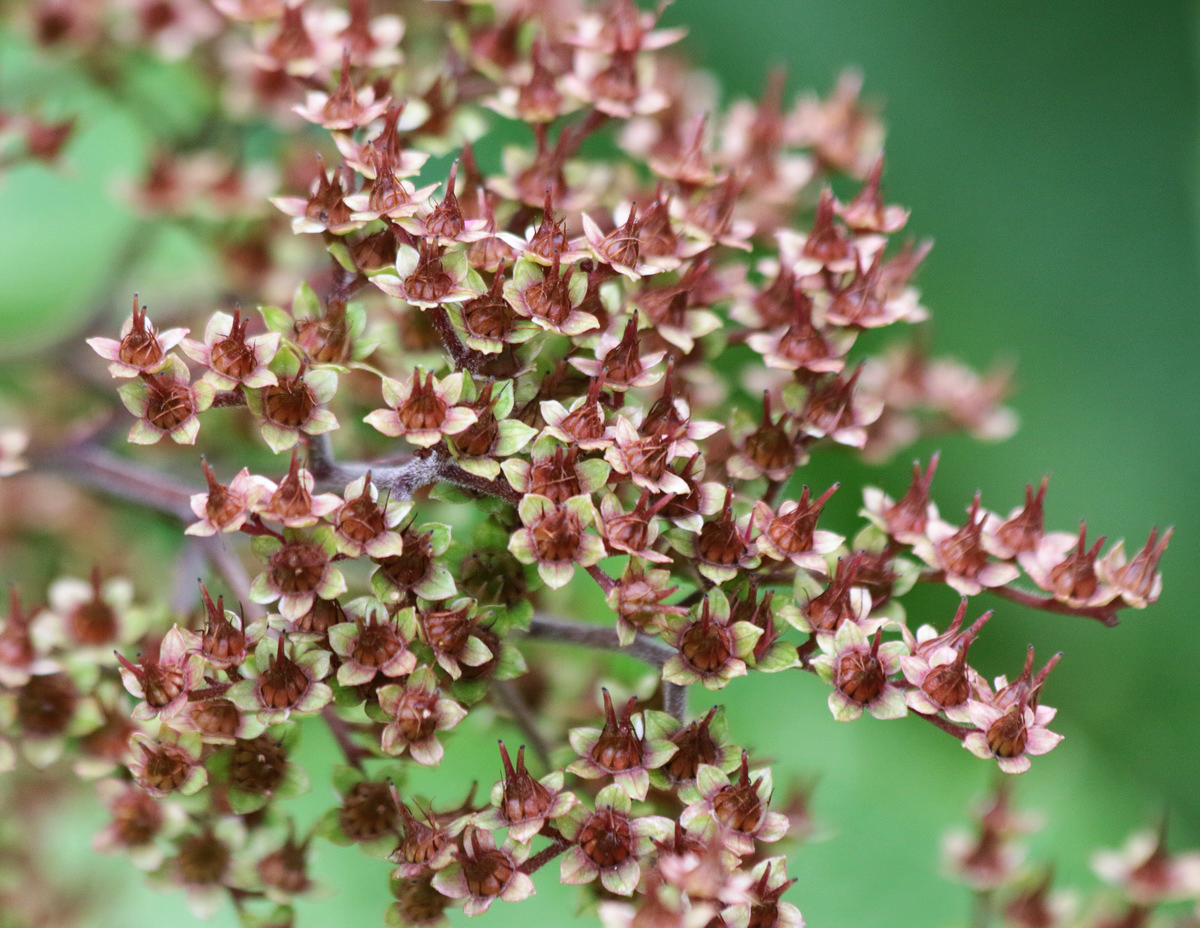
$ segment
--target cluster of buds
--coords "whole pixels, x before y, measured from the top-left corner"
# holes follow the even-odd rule
[[[991,612],[967,625],[968,598],[983,594],[1114,625],[1117,611],[1154,602],[1169,529],[1136,552],[1043,528],[1044,483],[1007,516],[971,503],[962,526],[943,521],[930,496],[935,458],[898,500],[867,487],[860,525],[829,528],[822,510],[838,489],[802,486],[809,458],[839,446],[879,459],[947,425],[993,439],[1012,429],[1002,383],[908,349],[875,350],[875,329],[920,324],[928,314],[910,280],[929,249],[901,238],[909,212],[884,200],[879,125],[845,79],[829,100],[784,105],[779,77],[761,100],[712,115],[668,50],[682,36],[628,0],[432,4],[409,24],[354,0],[344,10],[318,0],[174,0],[132,4],[141,15],[41,0],[33,10],[41,41],[105,31],[215,66],[222,92],[257,120],[317,126],[324,152],[285,172],[275,217],[238,206],[261,176],[233,165],[199,183],[204,153],[163,154],[136,197],[150,214],[186,214],[197,189],[256,230],[227,254],[227,273],[258,309],[214,312],[198,329],[156,327],[138,296],[116,337],[91,337],[133,419],[130,442],[202,445],[188,484],[76,455],[63,468],[82,481],[180,515],[241,609],[201,588],[199,609],[132,607],[128,584],[60,580],[45,609],[29,609],[14,592],[0,635],[0,768],[22,755],[39,767],[72,750],[82,775],[97,776],[113,819],[96,846],[126,852],[160,883],[186,888],[198,911],[265,904],[262,924],[290,924],[292,902],[314,890],[306,860],[313,837],[354,844],[393,863],[390,924],[435,924],[452,905],[471,915],[533,893],[531,874],[558,858],[562,882],[590,886],[607,925],[801,926],[784,858],[765,853],[788,832],[788,816],[771,809],[772,774],[731,741],[719,708],[690,720],[687,687],[716,692],[753,672],[809,671],[826,681],[835,719],[921,717],[1011,774],[1059,743],[1042,692],[1058,656],[989,682],[967,659]],[[603,688],[601,727],[578,726],[578,708],[534,715],[545,700],[522,652],[551,639],[624,651],[651,667],[651,702],[617,701]],[[500,743],[503,774],[486,801],[442,809],[405,791],[407,765],[438,766],[455,748],[453,731],[478,707],[497,707],[525,729],[542,777]],[[307,719],[327,725],[348,763],[337,775],[341,803],[303,836],[278,803],[309,785],[292,756]],[[944,629],[908,623],[902,597],[917,583],[944,585],[963,599]],[[1012,828],[994,823],[971,864],[974,881],[994,886],[1011,868],[996,845]],[[547,615],[591,583],[611,610],[599,624]],[[24,468],[24,433],[0,432],[0,477]],[[522,147],[494,153],[501,117],[529,133]],[[604,138],[624,152],[616,161],[586,155]]]

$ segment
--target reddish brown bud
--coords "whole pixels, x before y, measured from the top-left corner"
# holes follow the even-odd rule
[[[553,803],[553,797],[549,790],[530,775],[524,765],[524,745],[519,749],[517,761],[514,767],[504,742],[500,740],[499,744],[504,771],[504,790],[500,809],[506,820],[515,823],[545,815]]]

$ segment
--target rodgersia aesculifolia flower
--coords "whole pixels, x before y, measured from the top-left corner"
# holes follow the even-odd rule
[[[768,745],[743,746],[713,699],[754,672],[810,671],[824,681],[833,718],[926,719],[1008,774],[1058,745],[1044,668],[989,683],[970,661],[992,611],[963,628],[969,600],[984,595],[1113,624],[1120,608],[1145,608],[1159,596],[1168,529],[1134,549],[1044,528],[1045,479],[1015,510],[991,511],[978,493],[957,518],[932,502],[937,457],[915,465],[907,492],[864,487],[861,520],[835,524],[824,507],[852,489],[806,485],[807,462],[838,447],[880,461],[947,425],[993,439],[1012,430],[1005,383],[926,356],[907,331],[929,315],[909,281],[929,248],[903,239],[909,211],[884,199],[880,126],[847,77],[827,100],[786,101],[778,78],[761,101],[711,111],[673,47],[681,36],[631,0],[425,3],[406,21],[364,0],[177,0],[75,4],[35,3],[43,37],[87,34],[94,47],[148,45],[202,69],[221,97],[212,117],[244,154],[275,146],[279,190],[269,205],[241,203],[263,165],[237,164],[213,179],[166,151],[136,196],[142,208],[176,216],[201,189],[225,290],[243,301],[183,327],[157,328],[138,296],[119,331],[87,340],[119,381],[133,444],[180,443],[191,485],[80,451],[71,470],[85,482],[172,513],[214,570],[197,604],[137,602],[127,582],[59,579],[42,608],[13,590],[0,629],[0,768],[76,750],[113,818],[96,839],[208,908],[227,897],[256,925],[291,925],[292,908],[310,889],[310,841],[350,843],[393,864],[388,924],[437,924],[453,906],[473,916],[533,894],[532,874],[559,858],[559,878],[599,900],[606,925],[802,926],[780,843],[792,821],[773,792]],[[524,730],[515,754],[500,741],[501,779],[461,801],[412,795],[404,775],[480,749],[479,727],[500,713]],[[1140,906],[1200,894],[1192,857],[1168,858],[1160,845],[1096,864]],[[283,801],[309,785],[294,750],[300,733],[324,724],[346,760],[335,776],[340,804],[304,833]],[[953,867],[976,887],[1000,887],[1016,866],[1002,846],[1015,828],[994,814],[979,845],[953,852]],[[962,599],[957,615],[909,617],[903,598],[916,583],[952,588]],[[633,689],[581,659],[576,645],[623,652],[649,668]],[[28,434],[0,429],[0,478],[27,468]],[[1031,891],[1011,911],[1029,913],[1045,902]],[[688,717],[688,693],[712,706]],[[886,349],[874,331],[899,330]]]

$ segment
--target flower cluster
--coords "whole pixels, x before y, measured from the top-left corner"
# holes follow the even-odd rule
[[[260,183],[252,165],[201,179],[201,153],[164,154],[135,196],[148,214],[185,215],[198,188],[223,221],[252,232],[225,256],[230,288],[256,304],[167,329],[136,296],[116,336],[91,338],[133,420],[129,442],[194,445],[186,483],[99,456],[102,432],[55,460],[79,481],[177,515],[214,572],[196,607],[136,605],[126,581],[61,579],[36,610],[14,593],[0,631],[0,769],[23,757],[42,767],[70,748],[82,775],[95,777],[113,820],[97,838],[208,912],[227,897],[261,924],[291,924],[293,902],[317,887],[306,868],[312,839],[351,844],[393,863],[389,924],[434,924],[454,905],[470,916],[533,893],[532,874],[558,858],[561,882],[586,886],[606,925],[802,926],[783,856],[766,856],[789,831],[789,816],[772,808],[772,772],[733,740],[718,705],[693,720],[686,696],[697,683],[708,699],[753,672],[809,671],[825,682],[834,719],[921,717],[1006,773],[1021,773],[1059,742],[1043,690],[1059,655],[990,681],[967,660],[992,613],[966,623],[980,594],[1114,625],[1117,611],[1154,602],[1170,529],[1134,550],[1044,528],[1045,480],[1009,513],[986,510],[978,493],[955,525],[931,502],[934,457],[899,498],[867,487],[859,523],[831,527],[823,509],[840,487],[803,485],[808,460],[838,447],[878,460],[947,425],[993,439],[1012,430],[1005,383],[875,336],[928,318],[911,279],[929,248],[902,239],[909,212],[885,201],[879,125],[845,80],[828,100],[785,104],[777,81],[760,101],[713,114],[669,49],[682,36],[628,0],[432,3],[410,22],[372,12],[366,0],[228,0],[76,5],[35,3],[38,27],[114,34],[203,62],[246,119],[281,125],[308,148],[278,152],[284,170],[272,213],[239,205]],[[405,788],[405,771],[472,748],[453,734],[500,711],[524,730],[532,759],[500,742],[501,776],[484,801],[417,798]],[[572,705],[544,694],[554,676],[524,654],[553,640],[626,653],[651,668],[639,694],[586,686]],[[302,836],[281,803],[310,785],[293,758],[303,730],[326,725],[347,761],[335,776],[341,803]],[[909,620],[903,598],[918,582],[953,589],[961,605],[941,626]],[[555,617],[585,584],[610,608],[600,623]],[[0,432],[0,477],[25,469],[25,433]],[[1143,896],[1191,882],[1167,870],[1120,877]],[[1006,860],[979,853],[972,880],[995,886]],[[498,151],[515,122],[524,144]]]

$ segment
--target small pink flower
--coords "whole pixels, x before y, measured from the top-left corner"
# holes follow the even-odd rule
[[[403,547],[402,536],[397,527],[411,509],[411,504],[387,497],[380,505],[379,492],[368,473],[347,485],[344,496],[345,502],[328,517],[334,531],[340,553],[350,557],[366,556],[379,558],[401,554]]]
[[[204,660],[198,652],[201,641],[195,633],[174,625],[161,640],[156,656],[142,654],[136,664],[119,655],[121,677],[126,689],[134,696],[141,700],[131,714],[134,719],[144,721],[157,717],[163,721],[169,721],[181,712],[187,703],[189,693],[202,679]]]
[[[385,753],[396,756],[407,750],[417,763],[427,766],[436,766],[444,755],[444,749],[437,738],[437,733],[454,728],[467,716],[467,710],[453,700],[442,696],[433,669],[422,667],[414,671],[402,685],[391,684],[379,689],[378,694],[380,708],[390,719],[381,736],[381,747]]]
[[[1035,548],[1018,555],[1018,562],[1037,586],[1053,595],[1055,599],[1079,608],[1101,606],[1111,602],[1118,596],[1118,591],[1100,580],[1096,570],[1098,553],[1105,540],[1102,536],[1089,548],[1086,541],[1086,523],[1081,523],[1078,536],[1060,532],[1044,535]]]
[[[183,339],[182,349],[193,360],[209,369],[202,379],[218,390],[233,390],[239,385],[251,388],[260,388],[278,383],[276,375],[269,366],[279,348],[281,333],[272,332],[247,338],[249,319],[241,319],[240,308],[235,310],[233,316],[219,312],[213,315],[206,326],[204,341],[200,342],[190,339]]]
[[[324,406],[337,394],[338,374],[329,368],[308,369],[307,362],[300,362],[288,351],[277,358],[277,383],[246,392],[247,407],[260,421],[259,427],[264,439],[273,452],[279,453],[295,446],[302,435],[317,435],[338,428],[337,418]]]
[[[1004,586],[1020,575],[1017,567],[1011,563],[991,561],[982,542],[983,527],[988,514],[980,509],[980,499],[977,493],[968,512],[968,522],[959,529],[939,519],[931,519],[926,526],[925,537],[913,541],[913,551],[927,564],[946,573],[945,582],[963,596],[978,595],[984,588]]]
[[[747,754],[743,750],[738,780],[734,780],[720,768],[710,765],[700,765],[695,784],[680,788],[680,798],[689,803],[680,816],[680,822],[688,831],[698,833],[703,837],[722,841],[727,849],[739,857],[744,857],[754,852],[756,841],[771,843],[782,839],[788,831],[789,821],[785,815],[766,809],[772,793],[772,777],[769,768],[751,773]]]
[[[253,544],[256,554],[266,562],[268,569],[255,577],[250,590],[250,601],[266,605],[279,599],[279,611],[286,618],[297,621],[311,609],[316,598],[331,600],[346,592],[347,587],[344,575],[331,564],[338,551],[331,529],[322,526],[309,533],[294,529],[285,529],[281,538],[272,535],[255,537]]]
[[[459,372],[448,375],[439,381],[430,371],[422,382],[420,368],[415,368],[411,380],[404,382],[384,377],[383,382],[383,395],[390,408],[376,409],[363,419],[388,437],[403,437],[419,447],[432,447],[446,436],[459,434],[478,420],[478,413],[464,405],[458,405],[463,390],[463,374]]]
[[[1005,709],[972,699],[967,703],[967,711],[976,729],[965,737],[963,746],[982,759],[994,758],[1003,772],[1014,774],[1025,772],[1031,766],[1030,757],[1048,753],[1062,740],[1062,736],[1049,730],[1046,726],[1053,720],[1057,710],[1041,705],[1030,707],[1025,696],[1018,703]]]
[[[206,537],[219,533],[237,532],[251,515],[273,492],[273,485],[263,477],[250,474],[248,468],[243,468],[233,479],[229,485],[220,485],[206,460],[202,459],[202,465],[209,488],[207,493],[194,494],[190,498],[190,507],[199,520],[185,528],[185,534]]]
[[[1162,588],[1162,580],[1158,565],[1174,531],[1169,527],[1159,540],[1157,527],[1151,531],[1145,545],[1129,561],[1125,553],[1123,541],[1118,541],[1108,553],[1096,565],[1097,574],[1104,583],[1117,591],[1123,603],[1134,608],[1144,608],[1157,600]]]
[[[465,899],[463,910],[467,916],[483,914],[497,898],[509,902],[521,901],[534,893],[533,880],[519,869],[530,852],[530,846],[518,843],[510,837],[498,848],[490,832],[469,825],[460,840],[461,844],[450,866],[439,871],[433,878],[433,887],[444,895],[454,899]]]
[[[170,355],[157,373],[138,372],[142,382],[128,384],[120,388],[118,392],[124,405],[138,420],[131,428],[128,441],[138,444],[154,444],[166,435],[179,444],[194,444],[200,428],[198,414],[211,406],[215,392],[211,386],[202,380],[194,384],[190,384],[190,373],[182,360]]]
[[[615,784],[631,798],[643,800],[649,788],[649,771],[665,764],[676,751],[676,746],[666,739],[653,739],[647,736],[643,714],[633,715],[636,697],[631,697],[618,715],[608,690],[603,689],[605,723],[603,729],[575,728],[569,731],[569,742],[580,758],[567,767],[567,771],[587,779],[612,778]]]
[[[1200,898],[1200,852],[1170,853],[1166,845],[1166,822],[1156,832],[1144,831],[1132,835],[1121,850],[1097,852],[1092,859],[1092,869],[1107,883],[1119,887],[1132,902],[1150,908],[1165,902]]]
[[[584,884],[598,878],[606,890],[619,895],[632,896],[641,878],[643,861],[652,853],[655,840],[665,840],[671,834],[672,820],[656,815],[633,817],[631,797],[617,784],[611,784],[600,791],[596,798],[595,811],[589,812],[580,804],[556,823],[564,837],[574,842],[563,857],[560,866],[560,881],[567,884]]]
[[[606,554],[604,542],[599,536],[587,533],[586,528],[595,523],[597,516],[595,508],[587,495],[573,496],[560,505],[544,496],[530,493],[524,496],[517,507],[524,527],[512,533],[508,547],[517,560],[526,564],[535,564],[543,581],[554,590],[567,584],[574,574],[575,566],[589,567],[599,562]]]
[[[891,680],[900,670],[900,657],[909,651],[904,641],[881,642],[882,628],[877,629],[872,639],[868,639],[866,632],[856,622],[846,621],[841,623],[835,636],[818,636],[818,643],[823,653],[812,660],[820,677],[835,686],[828,699],[831,712],[838,721],[851,721],[860,718],[864,709],[880,720],[899,718],[907,714],[904,692]]]
[[[505,745],[501,740],[500,749],[505,777],[494,785],[490,798],[492,807],[474,817],[478,827],[488,830],[506,827],[510,838],[522,844],[528,844],[550,819],[557,819],[571,810],[579,802],[574,794],[563,790],[564,772],[557,769],[536,781],[525,768],[524,760],[525,746],[519,749],[515,768]]]
[[[289,528],[301,528],[313,525],[338,509],[344,502],[342,498],[332,493],[313,495],[315,481],[310,471],[301,467],[297,453],[293,450],[288,473],[278,486],[268,480],[265,485],[265,495],[257,500],[253,508],[255,513],[268,520],[281,523]]]
[[[138,294],[133,296],[133,310],[122,326],[119,340],[97,337],[88,339],[87,343],[104,359],[110,361],[109,372],[114,377],[131,378],[143,373],[155,373],[163,369],[168,361],[168,352],[182,341],[188,330],[184,328],[176,328],[157,333],[147,317],[145,306],[139,306]]]

